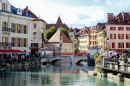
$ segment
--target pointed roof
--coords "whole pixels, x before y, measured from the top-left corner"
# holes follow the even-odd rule
[[[70,30],[69,28],[69,32],[73,32],[75,31],[71,28]]]
[[[62,22],[60,16],[59,16],[57,20],[56,24],[62,24]]]
[[[60,29],[47,41],[50,42],[60,42],[60,36],[64,37],[63,38],[62,41],[63,39],[63,43],[72,43]]]

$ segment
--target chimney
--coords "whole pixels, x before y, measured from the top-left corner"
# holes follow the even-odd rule
[[[25,14],[28,15],[28,6],[26,6],[25,10]]]
[[[124,20],[124,12],[120,13],[122,14],[123,22]]]
[[[113,19],[113,13],[108,13],[107,16],[107,23],[109,23],[109,20],[112,19]]]

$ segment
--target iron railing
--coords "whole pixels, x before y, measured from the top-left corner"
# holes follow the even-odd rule
[[[2,31],[4,31],[11,32],[11,28],[3,27],[2,26]]]
[[[13,43],[1,42],[0,41],[0,46],[10,46],[10,47],[15,45]]]

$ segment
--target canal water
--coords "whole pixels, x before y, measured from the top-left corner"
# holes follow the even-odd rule
[[[29,67],[24,67],[11,69],[5,70],[7,71],[0,72],[0,86],[130,86],[130,85],[125,84],[122,82],[117,82],[111,79],[96,77],[98,76],[91,76],[81,70],[82,66],[78,66],[64,65],[54,65],[56,66],[50,65],[45,66],[43,65],[39,65],[35,66]],[[89,71],[89,66],[88,69]]]

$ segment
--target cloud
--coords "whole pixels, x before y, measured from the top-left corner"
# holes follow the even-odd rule
[[[107,13],[114,13],[116,15],[120,12],[124,11],[129,12],[129,5],[130,1],[128,0],[124,1],[124,0],[91,0],[54,0],[21,0],[15,1],[17,0],[9,0],[14,6],[22,8],[22,9],[26,7],[27,6],[29,6],[29,9],[33,12],[38,16],[40,15],[40,18],[44,19],[47,23],[56,23],[58,16],[60,15],[62,22],[67,24],[70,27],[80,27],[78,28],[84,27],[84,23],[87,26],[91,26],[95,25],[99,22],[106,22],[107,18]]]

